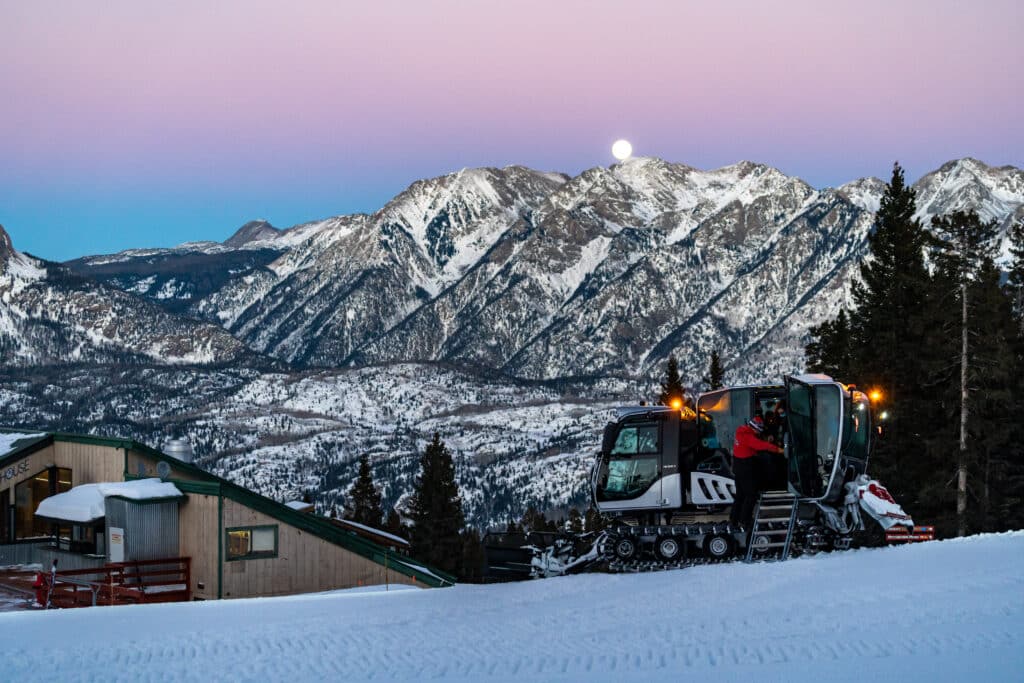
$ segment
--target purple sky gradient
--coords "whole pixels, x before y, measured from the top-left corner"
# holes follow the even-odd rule
[[[261,216],[282,227],[334,214],[375,210],[412,181],[469,166],[518,164],[570,173],[612,161],[609,145],[620,136],[631,140],[636,153],[710,169],[745,159],[768,163],[821,187],[872,174],[884,178],[898,158],[912,180],[952,158],[973,156],[991,164],[1024,166],[1024,10],[1020,1],[702,2],[610,2],[362,1],[246,2],[109,0],[102,3],[0,0],[0,219],[19,248],[52,259],[201,239],[224,239],[244,221]]]

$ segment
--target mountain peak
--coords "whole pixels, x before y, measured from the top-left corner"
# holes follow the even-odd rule
[[[6,232],[2,224],[0,224],[0,264],[5,263],[12,253],[13,251],[13,246],[10,237]]]
[[[987,171],[992,168],[983,162],[971,157],[962,157],[964,158],[947,161],[935,172],[940,173],[948,173],[957,169],[965,169],[976,172],[979,171]]]
[[[272,240],[276,238],[280,235],[281,231],[273,226],[265,220],[261,219],[257,219],[246,223],[240,228],[227,240],[223,244],[229,247],[241,247],[254,241]]]

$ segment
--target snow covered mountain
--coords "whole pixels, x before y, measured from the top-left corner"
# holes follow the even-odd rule
[[[375,214],[339,218],[325,224],[312,238],[300,244],[268,266],[268,270],[237,282],[196,307],[200,314],[219,321],[253,348],[301,365],[336,366],[344,363],[355,350],[380,336],[459,279],[506,233],[509,225],[531,214],[535,206],[565,179],[515,166],[502,169],[473,169],[414,184]]]
[[[30,366],[72,363],[137,362],[154,361],[175,364],[240,362],[255,355],[220,327],[175,316],[159,306],[122,291],[73,274],[64,266],[44,262],[15,250],[5,230],[0,226],[0,361],[5,366]]]
[[[859,179],[835,189],[817,190],[768,166],[746,162],[708,172],[651,158],[635,158],[608,168],[592,168],[573,178],[516,167],[469,170],[415,183],[374,215],[341,216],[280,231],[263,222],[249,223],[224,244],[198,243],[160,252],[131,252],[76,261],[75,269],[142,295],[170,309],[218,323],[251,348],[301,366],[340,366],[370,362],[447,362],[523,378],[647,376],[674,352],[688,375],[699,377],[713,348],[722,350],[734,381],[758,379],[802,368],[806,329],[832,315],[846,302],[885,184],[876,178]],[[917,182],[921,218],[969,207],[1006,227],[1024,216],[1024,172],[1011,167],[992,168],[970,158],[948,163]]]
[[[918,194],[918,210],[915,215],[927,223],[932,217],[947,214],[954,211],[975,210],[983,220],[996,222],[999,226],[1000,255],[1005,263],[1009,258],[1009,245],[1007,241],[1007,231],[1013,224],[1024,219],[1024,171],[1011,166],[993,167],[971,158],[948,162],[937,170],[924,176],[914,186]]]

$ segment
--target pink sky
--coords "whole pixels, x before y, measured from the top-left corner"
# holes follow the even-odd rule
[[[98,3],[0,0],[0,221],[22,247],[77,220],[109,233],[110,242],[76,246],[80,253],[201,238],[222,239],[241,221],[260,215],[283,226],[329,214],[376,208],[414,179],[469,166],[519,164],[571,173],[610,161],[609,146],[619,136],[632,140],[636,153],[709,168],[747,159],[768,163],[823,187],[866,175],[884,176],[897,158],[914,178],[951,158],[971,155],[993,164],[1024,165],[1022,8],[1017,2],[457,2],[453,1],[169,2],[118,1]],[[56,249],[34,246],[41,256],[70,257]]]

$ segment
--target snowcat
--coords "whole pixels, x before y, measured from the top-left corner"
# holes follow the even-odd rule
[[[925,540],[931,537],[931,527],[917,527],[886,490],[866,474],[872,445],[878,434],[868,395],[822,374],[785,377],[783,384],[730,387],[699,395],[695,407],[634,406],[619,408],[604,430],[601,448],[593,464],[589,483],[594,507],[612,523],[599,533],[489,534],[485,540],[490,578],[542,577],[590,570],[637,571],[729,560],[781,560],[801,554],[885,543],[887,529],[899,530],[901,540]],[[765,434],[783,445],[784,454],[776,457],[774,470],[764,474],[752,524],[730,524],[729,514],[735,492],[732,465],[733,434],[756,414],[767,417]]]

